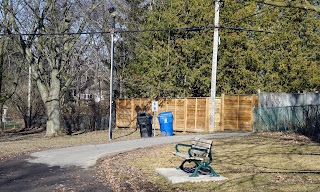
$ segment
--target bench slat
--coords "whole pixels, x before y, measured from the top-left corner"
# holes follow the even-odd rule
[[[194,140],[192,143],[193,146],[196,146],[206,148],[211,148],[212,144],[212,141],[199,139],[198,140]]]
[[[192,150],[192,154],[193,153],[199,156],[208,157],[208,153],[203,151],[196,150]]]
[[[196,142],[194,141],[198,141],[202,143],[210,144],[211,146],[212,142],[211,140],[207,140],[198,138],[196,138],[192,141]]]
[[[197,154],[195,155],[201,156],[208,157],[211,150],[212,145],[212,141],[211,140],[207,140],[196,138],[192,143],[192,147],[206,150],[207,151],[192,150],[192,153]]]
[[[189,157],[189,154],[178,152],[172,152],[173,154],[183,158],[186,159],[194,160],[198,160],[202,161],[203,159],[203,158],[192,156],[194,157]]]
[[[192,143],[192,147],[194,147],[204,149],[210,149],[211,148],[211,144],[197,143]]]

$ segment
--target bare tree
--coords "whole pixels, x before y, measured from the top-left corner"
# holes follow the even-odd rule
[[[24,124],[25,124],[24,128],[30,128],[43,126],[43,123],[42,119],[45,115],[45,111],[43,103],[41,100],[40,94],[38,90],[37,89],[33,89],[31,96],[32,97],[31,102],[31,114],[29,114],[28,102],[27,98],[28,92],[28,74],[21,74],[17,89],[14,95],[9,99],[8,103],[11,103],[11,106],[15,107],[16,111],[19,113],[22,118],[23,116]],[[33,88],[36,85],[32,85]]]
[[[16,90],[19,77],[21,69],[23,63],[21,54],[18,53],[14,48],[13,40],[16,39],[15,37],[6,35],[2,35],[0,38],[0,116],[0,125],[1,127],[0,132],[3,132],[2,125],[2,112],[3,106],[6,101],[12,97]],[[1,1],[0,4],[0,32],[3,34],[9,34],[11,29],[12,25],[9,18],[10,17],[8,9],[3,8],[8,6],[6,1]]]
[[[46,109],[47,121],[46,136],[56,136],[61,133],[60,118],[60,100],[62,95],[62,91],[72,82],[72,77],[66,77],[65,72],[70,64],[70,59],[72,55],[76,54],[74,47],[80,36],[87,24],[87,20],[91,13],[101,2],[97,2],[93,0],[91,2],[85,1],[77,1],[73,2],[65,0],[50,0],[28,1],[24,0],[19,6],[19,11],[21,15],[22,11],[25,15],[18,17],[13,4],[7,3],[6,9],[10,11],[10,20],[13,24],[14,32],[20,34],[28,32],[30,35],[24,38],[21,35],[18,44],[21,51],[32,68],[33,77],[35,80]],[[26,24],[24,20],[29,20]],[[45,35],[38,35],[40,34],[47,34]]]

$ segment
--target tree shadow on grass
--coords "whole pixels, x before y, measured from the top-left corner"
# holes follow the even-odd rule
[[[35,134],[40,133],[46,130],[45,129],[44,127],[34,127],[32,128],[14,128],[6,130],[5,129],[4,135],[10,135],[14,134],[18,135],[22,135]]]
[[[114,139],[118,139],[126,137],[132,135],[136,132],[137,132],[138,129],[136,129],[138,128],[134,129],[130,132],[124,135],[118,136],[119,137],[114,137]]]
[[[318,170],[299,170],[295,171],[263,171],[260,173],[274,174],[272,173],[279,174],[291,174],[289,173],[296,174],[320,174],[320,171]]]
[[[43,135],[41,133],[45,131],[45,128],[39,127],[41,128],[33,128],[21,130],[22,129],[13,129],[7,130],[4,134],[0,135],[0,142],[5,141],[12,141],[25,140],[30,138],[31,137],[43,137]]]

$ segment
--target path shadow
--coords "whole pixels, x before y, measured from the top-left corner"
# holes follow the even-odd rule
[[[16,158],[0,163],[0,191],[45,191],[91,191],[104,191],[108,192],[112,191],[109,186],[106,185],[106,181],[101,181],[94,177],[94,170],[85,170],[81,168],[73,166],[74,167],[63,168],[56,166],[50,167],[44,164],[36,163],[30,163],[25,160],[30,157],[26,156]]]
[[[202,169],[202,167],[198,172],[199,175],[211,175],[211,174],[210,170],[206,169]],[[193,172],[194,174],[195,168],[192,168],[184,167],[183,171],[186,173],[192,174]]]

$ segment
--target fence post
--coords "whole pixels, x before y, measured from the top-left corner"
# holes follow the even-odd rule
[[[308,105],[307,94],[306,90],[303,91],[304,99],[304,104],[302,105]]]
[[[255,114],[254,116],[255,112],[254,114],[255,110],[255,106],[253,106],[252,117],[252,132],[255,132]]]
[[[176,110],[177,106],[177,99],[174,99],[174,107],[175,105],[174,110],[175,108],[174,115],[174,128],[177,129],[177,118],[176,114],[177,108]]]
[[[197,108],[198,106],[197,99],[196,97],[195,111],[195,131],[197,128]]]
[[[206,109],[205,124],[205,132],[208,133],[209,133],[209,125],[210,111],[210,97],[207,97],[206,100]]]
[[[252,122],[250,126],[250,127],[253,131],[254,123],[254,107],[255,109],[254,102],[254,97],[255,99],[254,95],[251,95],[251,108],[253,105],[253,110],[251,114],[251,122]]]
[[[221,118],[220,117],[221,121],[220,119],[221,123],[221,131],[224,131],[224,109],[225,105],[224,107],[225,103],[225,94],[222,94],[221,101],[221,109],[219,110],[221,110],[220,114]]]
[[[118,129],[119,115],[120,113],[119,112],[120,106],[119,108],[120,102],[119,98],[118,100],[117,98],[116,105],[116,123],[115,128]],[[100,123],[101,125],[101,122]]]
[[[240,108],[240,95],[238,95],[237,98],[238,107],[237,108],[237,130],[239,130],[239,122]]]
[[[131,106],[131,122],[130,120],[131,124],[130,122],[130,128],[133,128],[134,124],[133,126],[134,118],[134,104],[133,99],[130,99],[131,104],[130,102]]]
[[[260,109],[261,105],[261,101],[262,103],[261,98],[261,91],[259,88],[257,92],[258,98],[258,106]]]
[[[185,98],[184,107],[184,112],[185,110],[184,117],[184,132],[186,132],[187,128],[187,98]]]

